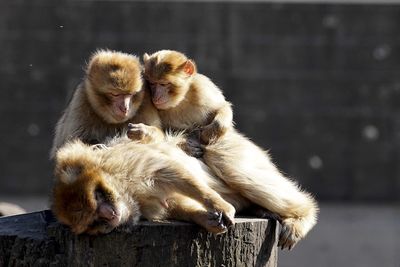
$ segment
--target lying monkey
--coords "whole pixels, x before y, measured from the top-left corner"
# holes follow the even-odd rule
[[[84,233],[92,234],[107,233],[122,224],[132,224],[136,222],[141,214],[148,220],[160,220],[175,217],[169,213],[174,210],[171,206],[176,204],[169,199],[176,201],[174,194],[179,193],[190,196],[195,206],[201,204],[198,215],[195,219],[187,218],[195,221],[210,231],[217,234],[225,232],[229,226],[234,223],[235,208],[209,186],[221,187],[223,192],[231,193],[221,182],[210,176],[199,161],[186,155],[177,145],[179,137],[175,138],[171,137],[169,142],[155,142],[148,144],[142,144],[123,137],[112,139],[106,149],[99,149],[83,143],[79,140],[71,141],[57,151],[55,159],[55,174],[56,180],[53,191],[53,197],[52,210],[59,221],[71,227],[72,231],[77,234]],[[138,129],[151,133],[151,127],[142,125],[132,130],[133,134],[137,133]]]

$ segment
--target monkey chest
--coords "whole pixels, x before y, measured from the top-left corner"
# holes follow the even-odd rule
[[[205,125],[207,121],[207,117],[206,115],[201,113],[202,112],[198,112],[194,111],[180,112],[176,112],[172,113],[168,112],[164,112],[160,114],[161,119],[163,127],[164,128],[171,128],[173,129],[184,130],[197,128]]]

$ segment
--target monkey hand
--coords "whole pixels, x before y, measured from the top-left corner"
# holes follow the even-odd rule
[[[282,224],[279,238],[278,247],[281,247],[282,250],[286,248],[290,250],[296,245],[298,241],[304,237],[304,235],[302,229],[302,224],[300,219],[288,218],[287,218],[282,221]]]
[[[136,124],[129,123],[128,125],[128,129],[127,134],[128,138],[135,141],[139,141],[143,143],[147,143],[153,140],[153,131],[151,126],[148,126],[142,123]]]
[[[214,142],[226,132],[226,128],[222,126],[220,122],[215,120],[212,123],[202,128],[200,135],[201,141],[205,144],[209,144]]]
[[[196,158],[200,158],[202,157],[204,153],[203,146],[200,142],[201,141],[197,139],[194,137],[189,137],[185,140],[187,141],[180,144],[179,143],[179,147],[188,155]]]
[[[108,149],[108,147],[104,144],[98,143],[100,144],[97,144],[90,146],[93,150],[95,150]]]

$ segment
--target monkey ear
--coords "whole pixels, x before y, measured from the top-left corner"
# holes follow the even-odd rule
[[[146,53],[143,55],[143,60],[145,64],[149,59],[151,57]]]
[[[81,174],[83,167],[79,165],[75,165],[69,166],[71,165],[67,165],[62,167],[59,177],[60,177],[60,181],[65,184],[71,184],[75,182],[80,174]]]
[[[183,69],[182,70],[187,74],[190,76],[195,73],[196,68],[195,64],[191,60],[187,60],[183,65]]]

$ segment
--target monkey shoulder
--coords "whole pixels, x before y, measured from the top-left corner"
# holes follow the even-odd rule
[[[215,83],[211,81],[211,79],[206,76],[202,74],[197,74],[193,82],[193,88],[197,97],[199,106],[205,107],[206,106],[212,109],[214,108],[218,108],[225,104],[226,101],[222,91]]]

